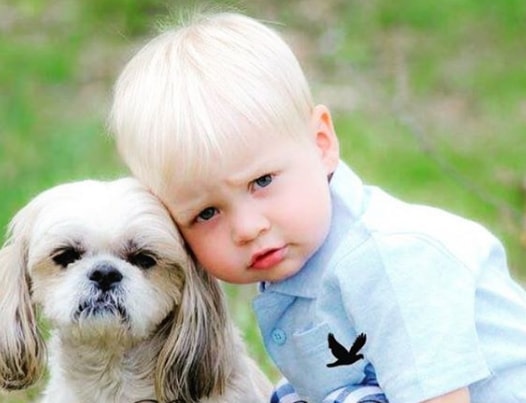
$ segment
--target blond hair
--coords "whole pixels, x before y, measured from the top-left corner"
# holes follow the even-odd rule
[[[144,46],[126,65],[116,83],[110,121],[110,129],[116,139],[119,152],[132,173],[158,194],[164,194],[175,180],[190,180],[194,175],[206,173],[221,158],[228,158],[229,152],[240,152],[255,135],[266,135],[271,140],[283,135],[300,138],[305,135],[313,106],[310,89],[298,61],[289,47],[274,30],[251,18],[237,13],[220,13],[212,15],[198,14],[186,23],[162,33]]]

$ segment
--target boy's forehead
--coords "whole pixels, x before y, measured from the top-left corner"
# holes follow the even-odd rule
[[[167,189],[169,193],[166,198],[172,203],[170,204],[183,205],[192,201],[199,202],[199,200],[206,198],[206,195],[209,191],[214,180],[217,180],[217,176],[212,173],[209,175],[204,175],[194,176],[191,178],[179,178],[173,181],[171,186]]]
[[[250,175],[251,168],[251,164],[235,164],[233,159],[226,158],[221,162],[221,158],[216,158],[215,164],[211,162],[205,166],[196,167],[190,175],[182,175],[173,179],[171,184],[168,189],[169,194],[168,197],[172,203],[181,206],[191,204],[199,204],[207,200],[210,195],[219,191],[225,183],[228,183],[230,178],[245,178],[245,176]]]
[[[177,223],[181,223],[191,219],[191,216],[196,213],[194,210],[199,206],[205,204],[208,196],[208,193],[202,184],[198,181],[193,182],[188,180],[178,181],[168,188],[163,198],[163,200],[171,214]]]
[[[184,211],[207,203],[210,198],[226,191],[230,188],[236,188],[240,186],[246,186],[247,181],[254,180],[253,176],[258,174],[276,161],[276,155],[268,150],[269,146],[262,144],[252,144],[238,149],[234,152],[229,152],[222,155],[216,155],[210,156],[199,164],[182,170],[179,175],[175,174],[170,183],[165,189],[163,200],[175,211]]]
[[[216,156],[209,161],[202,162],[201,164],[184,170],[179,174],[177,174],[170,180],[170,184],[165,189],[165,193],[163,198],[169,206],[171,210],[183,211],[190,210],[207,203],[211,197],[221,191],[221,189],[230,170],[235,169],[232,165],[227,163],[229,159],[221,158]]]

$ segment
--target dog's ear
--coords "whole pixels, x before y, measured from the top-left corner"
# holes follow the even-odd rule
[[[234,353],[232,348],[234,333],[225,304],[225,296],[218,282],[197,265],[193,264],[185,269],[186,277],[181,303],[172,322],[168,337],[159,356],[156,377],[156,391],[161,401],[168,401],[174,397],[188,403],[197,402],[213,393],[222,393],[225,389],[227,378],[231,372]]]
[[[19,212],[11,222],[7,240],[0,252],[0,388],[11,390],[22,389],[30,386],[39,379],[44,369],[46,352],[44,342],[38,331],[37,322],[30,295],[30,282],[27,267],[27,235],[33,218],[27,206]]]

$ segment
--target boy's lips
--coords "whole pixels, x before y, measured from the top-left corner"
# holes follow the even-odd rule
[[[253,255],[250,265],[250,268],[255,269],[262,270],[271,268],[282,262],[284,260],[287,250],[287,246],[282,246],[284,247],[266,249]]]

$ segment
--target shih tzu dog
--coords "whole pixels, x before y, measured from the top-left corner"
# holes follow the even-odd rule
[[[40,194],[21,210],[10,223],[7,240],[0,252],[0,387],[7,390],[23,389],[38,381],[49,362],[49,380],[42,400],[47,403],[223,402],[267,402],[272,389],[267,379],[248,356],[240,337],[227,314],[224,295],[218,283],[197,266],[185,249],[182,239],[163,205],[134,179],[125,178],[109,182],[85,181],[59,185]],[[36,324],[41,315],[48,324],[51,333],[44,338]]]

